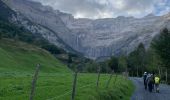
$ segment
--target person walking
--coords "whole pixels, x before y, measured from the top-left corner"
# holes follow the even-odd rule
[[[147,72],[144,72],[143,78],[145,90],[147,90]]]
[[[157,75],[154,80],[155,80],[155,89],[157,93],[159,93],[159,89],[160,79]]]
[[[154,82],[153,78],[153,74],[149,74],[147,81],[149,92],[152,92],[153,90],[153,86]]]
[[[155,72],[153,72],[152,76],[153,80],[152,78],[153,83],[152,86],[152,90],[154,90],[155,84]]]

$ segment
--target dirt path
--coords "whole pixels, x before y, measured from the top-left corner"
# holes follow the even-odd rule
[[[142,78],[131,78],[131,79],[136,87],[136,89],[131,99],[132,100],[170,100],[170,86],[161,84],[160,87],[160,93],[156,93],[154,92],[150,93],[150,92],[144,89],[143,82]]]

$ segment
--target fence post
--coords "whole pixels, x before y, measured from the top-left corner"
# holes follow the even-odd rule
[[[107,89],[109,85],[113,75],[114,71],[114,69],[111,73],[110,77],[106,85],[106,87]]]
[[[73,86],[72,91],[72,96],[71,100],[75,100],[75,95],[76,89],[77,77],[78,71],[76,70],[74,74]]]
[[[118,75],[116,74],[114,82],[114,85],[116,83]]]
[[[34,76],[33,77],[32,83],[30,96],[30,100],[33,100],[34,94],[35,94],[36,82],[38,78],[38,74],[40,69],[40,64],[37,64],[37,65]]]
[[[98,73],[96,85],[98,89],[98,87],[100,76],[100,65],[98,68]]]

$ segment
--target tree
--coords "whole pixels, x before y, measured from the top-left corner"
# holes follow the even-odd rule
[[[138,58],[137,60],[137,50],[135,50],[129,54],[128,57],[128,62],[127,60],[128,64],[128,68],[130,69],[130,73],[131,71],[133,76],[134,74],[134,70],[136,73],[138,63],[137,65],[137,62]],[[136,74],[137,76],[137,73]]]
[[[40,47],[48,51],[53,54],[60,54],[64,53],[64,51],[56,46],[52,44],[47,44],[49,43],[45,44],[45,43]]]
[[[146,64],[146,59],[145,61],[146,57],[146,51],[144,45],[141,43],[140,43],[136,50],[135,50],[128,55],[128,66],[132,68],[129,69],[134,70],[136,70],[136,75],[139,76],[139,72],[143,72],[144,69],[145,71],[146,67],[145,68]]]
[[[159,36],[157,37],[159,38],[154,39],[152,42],[151,46],[154,50],[154,51],[158,56],[159,54],[160,59],[164,65],[164,67],[169,68],[170,66],[170,31],[166,28],[161,31]]]
[[[103,73],[110,73],[111,71],[111,69],[108,65],[107,61],[105,61],[97,63],[100,65],[100,72]]]
[[[71,54],[68,54],[68,60],[67,64],[68,62],[68,67],[70,67],[70,65],[73,61],[72,62],[72,58]]]
[[[15,34],[14,39],[15,42],[19,40],[19,38],[18,34]]]
[[[95,72],[96,73],[98,69],[98,65],[99,66],[95,61],[91,61],[87,63],[85,63],[85,71],[87,72],[94,73]]]
[[[143,43],[140,43],[137,49],[137,60],[138,66],[137,66],[140,71],[141,69],[143,73],[144,72],[146,65],[145,66],[146,62],[145,60],[146,58],[146,51],[144,46]]]
[[[0,31],[0,41],[2,38],[2,33]]]
[[[118,63],[119,69],[118,68],[119,72],[125,72],[127,69],[127,61],[126,57],[122,56],[120,57],[118,62],[120,63]]]
[[[147,69],[148,71],[152,71],[157,70],[157,67],[160,66],[161,63],[160,60],[159,56],[156,54],[155,53],[152,48],[149,48],[146,53],[146,63]]]
[[[113,56],[114,57],[110,57],[112,58],[108,61],[108,66],[113,70],[116,72],[118,71],[118,59],[117,58]]]

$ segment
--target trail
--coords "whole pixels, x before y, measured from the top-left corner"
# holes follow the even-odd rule
[[[170,100],[170,86],[162,84],[160,86],[160,93],[156,93],[155,91],[151,93],[147,90],[144,89],[143,81],[142,78],[130,78],[133,82],[136,87],[135,91],[131,99],[132,100]]]

